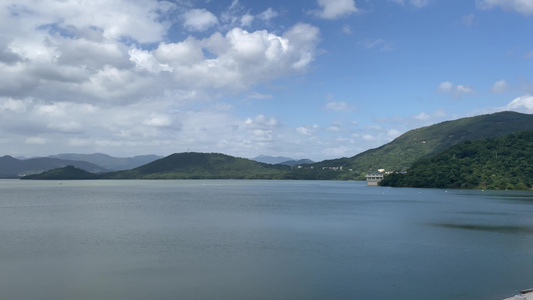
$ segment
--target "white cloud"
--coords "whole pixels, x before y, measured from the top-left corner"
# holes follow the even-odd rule
[[[263,115],[259,114],[261,115],[257,115],[254,119],[250,118],[247,118],[244,125],[251,126],[256,129],[259,128],[263,129],[268,128],[275,127],[280,125],[279,121],[275,118],[268,118]]]
[[[469,95],[476,95],[477,93],[473,88],[467,85],[455,85],[451,82],[447,81],[439,84],[436,91],[439,93],[450,94],[455,98],[461,98],[462,96]]]
[[[296,127],[296,131],[300,134],[305,135],[311,135],[310,130],[308,128],[304,127],[299,127],[297,129]]]
[[[268,22],[269,21],[274,18],[275,18],[279,15],[276,11],[269,7],[269,8],[258,15],[259,18],[263,20]]]
[[[46,144],[46,139],[39,137],[28,137],[25,142],[26,144],[35,145],[42,145]]]
[[[411,5],[419,8],[428,5],[428,0],[410,0],[410,3]]]
[[[375,141],[377,139],[376,136],[370,134],[366,134],[362,136],[363,139],[367,141]]]
[[[502,93],[508,90],[509,86],[507,82],[506,81],[502,79],[494,83],[490,90],[493,93]]]
[[[204,31],[218,24],[218,18],[214,14],[210,12],[205,9],[192,9],[184,14],[184,26],[190,31],[194,31],[199,32]]]
[[[505,10],[510,10],[515,11],[524,15],[529,15],[533,14],[533,2],[530,0],[476,0],[476,4],[478,8],[483,9],[491,9],[495,7],[500,7]]]
[[[51,122],[47,124],[47,129],[48,129],[57,133],[77,134],[83,132],[83,127],[79,122],[75,121],[68,121],[66,122],[62,120],[58,119],[56,120]]]
[[[467,14],[469,15],[464,15],[462,18],[462,23],[466,26],[471,26],[473,25],[475,21],[475,17],[474,14]]]
[[[255,17],[254,16],[249,14],[245,14],[245,15],[241,17],[241,27],[249,27],[251,26],[253,21]]]
[[[419,8],[426,6],[429,4],[428,0],[389,0],[391,1],[399,4],[403,6],[404,5],[407,3],[412,6]]]
[[[440,83],[437,89],[440,92],[451,92],[454,86],[452,82],[447,81],[445,82]]]
[[[325,108],[328,110],[345,112],[352,111],[354,108],[349,104],[345,102],[330,102],[328,103],[327,103]]]
[[[238,28],[231,29],[224,37],[219,33],[215,33],[209,37],[201,40],[190,37],[183,42],[173,43],[161,43],[158,48],[150,52],[144,51],[139,56],[139,51],[130,51],[130,59],[136,63],[137,68],[154,72],[162,70],[169,71],[175,79],[175,84],[184,87],[199,86],[203,87],[226,88],[234,90],[240,90],[245,89],[254,84],[268,81],[278,77],[304,72],[316,56],[316,45],[318,41],[319,31],[316,27],[306,24],[297,24],[281,36],[266,32],[266,30],[251,32]],[[204,51],[214,54],[215,58],[208,58],[204,56]]]
[[[256,92],[253,92],[249,93],[245,96],[249,99],[260,99],[258,100],[272,99],[273,97],[272,95],[268,94],[263,94]]]
[[[167,64],[158,62],[157,60],[150,52],[132,47],[129,52],[130,60],[135,63],[138,70],[145,70],[152,73],[158,73],[162,71],[172,71],[172,68]]]
[[[349,148],[343,145],[339,145],[339,146],[327,148],[322,151],[323,154],[328,157],[337,157],[335,158],[342,157],[347,157],[352,156],[354,155],[352,149]]]
[[[52,30],[38,30],[17,26],[12,30],[4,30],[7,39],[11,41],[8,45],[10,53],[19,60],[15,63],[4,65],[0,76],[0,89],[7,95],[19,98],[32,97],[51,100],[64,99],[71,101],[115,101],[121,104],[136,102],[145,97],[152,97],[166,90],[193,89],[197,87],[218,88],[240,91],[253,85],[281,77],[305,72],[316,56],[316,46],[319,41],[319,28],[306,24],[297,24],[280,36],[263,30],[250,32],[235,27],[224,35],[217,32],[204,39],[197,39],[192,36],[182,41],[161,43],[153,50],[147,50],[139,46],[126,46],[122,40],[106,39],[101,32],[92,27],[76,30],[73,37],[61,35]],[[35,22],[41,19],[38,11],[32,20],[36,28],[44,25]],[[15,16],[3,20],[8,23],[18,22]],[[49,22],[48,16],[41,21]]]
[[[158,41],[164,36],[169,24],[160,22],[159,17],[173,10],[175,5],[165,1],[140,0],[136,1],[117,0],[81,1],[54,1],[6,0],[3,4],[12,15],[16,15],[19,28],[27,29],[32,28],[46,28],[50,29],[59,28],[77,35],[84,35],[96,31],[101,33],[103,38],[117,40],[124,37],[132,38],[142,43],[148,43]]]
[[[0,98],[0,111],[12,112],[19,113],[23,113],[27,111],[28,104],[31,103],[31,99],[27,100],[22,100],[22,101],[11,98],[3,98],[5,99]]]
[[[366,40],[359,43],[362,44],[364,48],[369,49],[376,48],[383,52],[390,51],[394,49],[394,44],[387,41],[383,39],[369,39],[371,40]]]
[[[326,19],[336,19],[340,18],[345,17],[353,13],[356,13],[360,10],[357,9],[353,0],[317,0],[318,4],[321,8],[321,10],[317,10],[312,12],[312,13],[321,18]]]
[[[392,140],[398,137],[403,133],[398,130],[394,129],[389,129],[387,133],[387,137]]]
[[[350,26],[349,25],[345,25],[344,27],[343,25],[342,31],[346,34],[352,34],[353,32]]]
[[[476,94],[475,90],[471,87],[466,85],[457,85],[456,87],[455,85],[456,92],[458,96],[460,96],[470,94]]]
[[[424,112],[421,112],[421,113],[415,116],[415,119],[423,121],[429,121],[431,118],[432,117],[428,114]]]
[[[156,114],[152,114],[149,118],[144,120],[143,123],[145,125],[155,127],[167,127],[172,125],[172,121],[170,117],[166,115]]]
[[[533,96],[531,95],[525,95],[518,97],[511,101],[505,108],[505,110],[511,110],[526,113],[533,113]]]
[[[315,124],[313,125],[309,125],[303,126],[296,128],[296,132],[301,135],[305,135],[310,136],[315,134],[319,128],[319,126]]]
[[[253,87],[273,80],[307,72],[318,54],[317,46],[320,41],[320,29],[308,24],[298,23],[291,27],[268,26],[269,30],[245,30],[239,26],[256,26],[277,17],[278,13],[270,8],[257,15],[246,14],[235,1],[227,23],[220,17],[216,23],[215,16],[204,10],[191,11],[189,6],[184,7],[164,1],[146,0],[46,1],[8,0],[0,3],[0,67],[0,133],[3,153],[26,156],[53,154],[62,151],[90,153],[103,152],[119,156],[153,153],[164,155],[187,150],[211,152],[215,151],[244,156],[251,151],[269,150],[279,154],[282,148],[301,153],[305,150],[310,156],[321,157],[324,148],[316,138],[320,130],[316,125],[303,126],[301,130],[283,125],[278,119],[261,115],[247,119],[238,116],[233,107],[222,102],[228,94],[233,98],[270,99],[272,95],[257,92]],[[189,38],[167,37],[167,30],[172,24],[161,20],[175,20],[174,15],[183,15],[184,26],[191,31]],[[219,30],[208,35],[197,30],[215,30]],[[191,20],[193,12],[197,12],[201,19]]]

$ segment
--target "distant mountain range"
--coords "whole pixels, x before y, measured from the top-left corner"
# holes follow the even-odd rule
[[[92,173],[96,173],[109,172],[110,170],[85,161],[81,161],[67,160],[55,158],[34,158],[23,160],[17,159],[10,156],[0,157],[0,178],[17,178],[25,175],[42,173],[43,172],[51,169],[64,167],[70,165],[74,166]]]
[[[275,157],[273,156],[260,155],[251,159],[252,160],[263,163],[272,164],[279,164],[291,166],[306,164],[311,164],[315,162],[313,161],[308,159],[304,159],[296,160],[288,157],[278,156]]]
[[[416,162],[422,159],[432,157],[455,145],[459,145],[467,142],[499,137],[528,130],[533,130],[533,115],[510,112],[501,112],[493,114],[460,119],[441,123],[409,131],[387,144],[377,148],[366,151],[350,158],[344,158],[308,164],[308,161],[295,162],[298,167],[280,164],[286,162],[287,157],[276,158],[261,156],[254,158],[278,164],[267,163],[215,153],[177,153],[128,170],[103,173],[97,176],[102,179],[266,179],[353,180],[363,179],[366,172],[382,169],[391,170],[399,170],[411,167]],[[72,167],[64,170],[63,174],[59,173],[48,175],[47,180],[55,177],[68,178],[64,173],[74,174]],[[527,157],[531,157],[532,148],[526,153]],[[78,172],[76,176],[88,177]]]
[[[283,162],[295,160],[289,157],[277,156],[276,157],[272,156],[260,155],[258,156],[250,159],[252,160],[263,163],[272,164],[278,164]]]
[[[38,174],[52,169],[65,167],[70,165],[92,173],[102,173],[130,169],[140,166],[161,158],[160,156],[152,155],[137,156],[128,158],[119,158],[97,153],[98,154],[62,154],[46,157],[23,159],[19,159],[8,156],[0,157],[0,178],[17,178],[25,175],[34,174]]]
[[[309,159],[301,159],[299,160],[293,160],[285,161],[278,164],[283,165],[294,167],[295,166],[312,164],[315,162]]]
[[[145,155],[130,157],[113,157],[109,155],[105,154],[98,153],[92,154],[71,154],[61,154],[49,156],[51,158],[56,158],[65,160],[78,161],[83,161],[91,163],[98,166],[106,168],[107,170],[116,171],[125,170],[135,168],[140,166],[162,158],[162,156],[152,155]]]

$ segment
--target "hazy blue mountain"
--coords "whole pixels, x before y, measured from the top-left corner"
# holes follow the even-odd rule
[[[92,173],[100,173],[109,171],[109,170],[88,162],[82,161],[77,161],[54,158],[34,158],[22,160],[11,157],[6,155],[7,156],[0,157],[0,177],[5,178],[16,178],[25,175],[34,174],[38,174],[52,169],[65,167],[71,165]]]
[[[298,165],[313,164],[314,162],[314,161],[307,159],[302,159],[298,160],[290,160],[279,163],[279,164],[284,165],[290,166],[293,167]]]
[[[272,164],[278,164],[289,161],[294,161],[294,159],[288,157],[278,156],[277,157],[262,155],[260,155],[258,156],[250,159],[252,160],[263,163]]]
[[[163,158],[162,156],[152,155],[143,155],[131,157],[115,157],[105,154],[98,153],[92,154],[79,154],[70,153],[66,154],[61,154],[50,156],[49,157],[53,158],[57,158],[70,160],[83,161],[91,163],[112,171],[117,171],[131,169],[144,165],[159,159]]]

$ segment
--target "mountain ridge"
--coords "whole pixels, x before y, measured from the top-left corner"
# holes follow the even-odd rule
[[[270,156],[261,154],[261,155],[255,157],[250,159],[252,160],[263,163],[273,164],[277,164],[282,163],[288,161],[293,161],[294,159],[289,157],[279,156]]]
[[[398,170],[409,167],[417,160],[437,154],[454,145],[469,140],[476,140],[495,137],[526,130],[533,130],[533,115],[510,112],[502,112],[493,114],[484,115],[447,121],[409,131],[391,142],[376,148],[365,151],[350,158],[342,158],[324,161],[312,164],[303,164],[297,168],[281,165],[274,165],[217,153],[176,153],[136,168],[117,172],[107,173],[101,178],[114,179],[263,179],[356,180],[364,180],[364,176],[367,172],[379,169]]]
[[[468,141],[451,147],[437,155],[417,161],[405,174],[387,174],[380,184],[384,186],[405,187],[486,189],[499,189],[528,190],[532,189],[533,183],[533,130],[529,130],[499,137],[473,141]]]
[[[80,161],[64,160],[56,158],[51,158],[45,157],[25,159],[26,160],[20,160],[8,155],[0,157],[0,178],[16,178],[30,174],[36,174],[53,169],[72,165],[76,167],[92,173],[97,173],[108,172],[109,170],[88,162]]]
[[[108,179],[281,179],[286,178],[285,173],[290,171],[290,167],[286,166],[269,164],[257,162],[249,159],[235,157],[219,153],[208,153],[189,152],[185,153],[175,153],[161,159],[152,162],[134,169],[103,174],[103,178]]]
[[[342,166],[346,169],[352,169],[358,179],[363,179],[366,172],[378,171],[378,169],[399,170],[406,168],[419,159],[435,155],[449,147],[467,140],[478,140],[486,138],[496,137],[517,132],[533,129],[533,115],[507,111],[446,121],[408,131],[392,141],[379,147],[367,150],[354,156],[322,161],[313,165],[315,169],[330,166]],[[345,173],[336,175],[334,179],[351,179],[354,174]]]
[[[48,156],[48,157],[52,158],[56,158],[77,161],[85,161],[105,168],[112,171],[118,171],[123,170],[132,169],[164,157],[151,154],[147,155],[139,155],[131,157],[116,157],[106,154],[100,153],[86,154],[66,153]]]

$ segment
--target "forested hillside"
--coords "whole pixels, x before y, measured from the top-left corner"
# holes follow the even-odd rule
[[[291,167],[280,165],[271,165],[250,160],[217,153],[177,153],[131,170],[102,174],[102,178],[107,179],[280,179],[285,178]]]
[[[418,161],[404,174],[392,174],[385,177],[381,184],[385,186],[406,187],[451,188],[503,189],[530,190],[533,185],[533,131],[527,131],[496,138],[491,138],[473,142],[468,141],[450,148],[436,156]]]
[[[324,167],[337,166],[344,166],[344,172],[337,172],[335,179],[351,179],[355,176],[364,179],[364,173],[379,169],[396,170],[411,166],[417,160],[435,155],[452,146],[468,140],[473,141],[492,137],[496,137],[527,130],[533,130],[533,115],[514,112],[500,112],[492,114],[483,115],[444,122],[433,125],[412,130],[402,135],[391,142],[380,147],[366,151],[350,158],[344,158],[325,161],[315,164],[315,172],[308,171],[307,173],[316,173]]]
[[[98,179],[99,175],[92,173],[88,172],[84,170],[71,165],[61,168],[51,169],[53,170],[46,171],[40,174],[34,174],[25,176],[20,179],[30,179],[47,180],[51,179],[56,180],[68,180],[77,179],[81,180],[86,179]]]

